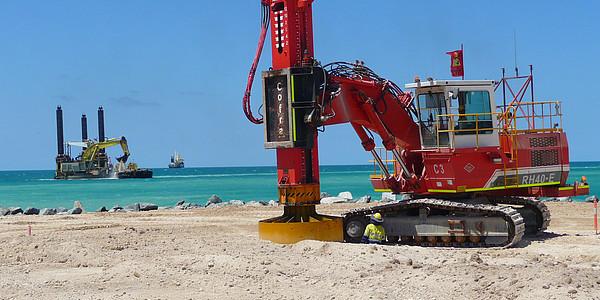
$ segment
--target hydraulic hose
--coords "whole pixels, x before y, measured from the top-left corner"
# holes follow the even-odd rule
[[[268,2],[263,0],[261,3],[261,16],[262,20],[261,25],[261,31],[256,52],[254,58],[252,65],[249,72],[247,83],[243,99],[243,109],[245,114],[249,121],[255,124],[259,124],[263,123],[263,117],[257,118],[253,115],[250,101],[252,85],[254,80],[255,75],[263,48],[268,28],[269,27],[270,13]]]

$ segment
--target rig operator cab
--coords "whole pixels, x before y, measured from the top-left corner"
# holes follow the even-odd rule
[[[432,80],[423,82],[418,82],[404,85],[408,89],[414,89],[415,97],[422,149],[445,148],[499,147],[498,120],[495,110],[494,92],[495,82],[491,80]]]

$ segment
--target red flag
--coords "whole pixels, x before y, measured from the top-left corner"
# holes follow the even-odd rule
[[[454,50],[456,51],[447,52],[451,57],[451,72],[453,77],[460,77],[464,76],[463,54],[463,50]]]

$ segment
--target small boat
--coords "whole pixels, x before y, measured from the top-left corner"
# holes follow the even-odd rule
[[[152,178],[153,176],[153,171],[149,169],[137,169],[135,170],[127,170],[122,172],[118,172],[116,176],[120,179],[137,178]]]
[[[142,168],[138,168],[137,164],[133,163],[129,163],[126,168],[119,168],[119,169],[116,173],[116,177],[120,179],[137,178],[152,178],[153,176],[153,171],[150,169]]]
[[[169,168],[184,168],[184,160],[182,156],[177,152],[175,152],[171,157],[171,161],[169,164]]]

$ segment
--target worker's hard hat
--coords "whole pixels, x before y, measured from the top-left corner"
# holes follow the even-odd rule
[[[383,222],[383,219],[380,213],[376,213],[371,216],[371,221],[376,222],[374,223],[379,223]]]

